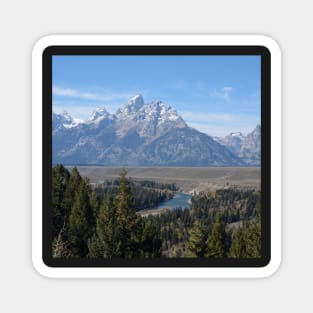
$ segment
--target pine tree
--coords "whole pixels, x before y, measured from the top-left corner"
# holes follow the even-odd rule
[[[62,202],[62,206],[64,209],[64,218],[67,220],[69,216],[74,202],[74,198],[77,191],[82,181],[82,178],[79,173],[77,169],[77,167],[73,167],[70,173],[70,174]]]
[[[90,198],[90,206],[92,210],[93,218],[93,219],[95,222],[99,211],[100,206],[100,202],[99,197],[96,191],[94,189],[91,193]]]
[[[120,250],[121,245],[120,241],[118,237],[118,231],[116,228],[116,218],[115,209],[111,200],[108,195],[104,200],[100,208],[99,212],[97,216],[96,225],[96,229],[95,233],[92,237],[88,244],[89,248],[89,256],[93,258],[109,258],[116,257],[122,255]]]
[[[64,224],[67,224],[66,216],[65,211],[63,204],[63,199],[70,175],[67,169],[62,165],[56,165],[52,170],[52,224],[53,222],[52,229],[53,237],[58,236]]]
[[[130,185],[126,177],[127,172],[123,170],[120,175],[120,182],[119,186],[118,195],[115,202],[116,216],[116,228],[118,235],[120,246],[121,257],[135,257],[138,253],[138,248],[141,244],[141,240],[140,223],[141,217],[136,214],[135,208],[135,204],[134,199],[132,195]]]
[[[256,258],[262,257],[261,256],[261,224],[260,222],[254,223],[256,222],[249,222],[248,226],[247,227],[245,236],[247,257]]]
[[[190,232],[190,236],[188,244],[188,251],[187,256],[199,257],[203,257],[204,256],[206,251],[206,247],[207,231],[204,225],[198,220],[196,220]]]
[[[260,222],[248,221],[243,224],[243,226],[236,230],[233,236],[233,239],[230,251],[230,257],[239,258],[257,258],[261,257],[261,226]]]
[[[244,222],[242,226],[234,233],[231,247],[230,252],[230,257],[243,258],[257,258],[261,257],[261,212],[260,205],[261,204],[257,203],[257,207],[253,210],[256,212],[256,217],[250,220]]]
[[[243,227],[240,226],[235,232],[233,235],[233,238],[230,250],[230,254],[229,254],[231,258],[242,258],[246,257],[246,245],[244,231]]]
[[[142,233],[142,248],[141,246],[143,256],[146,257],[157,257],[161,256],[161,250],[162,242],[160,238],[156,227],[151,220],[146,220],[148,221],[145,221]]]
[[[81,181],[79,186],[75,193],[73,206],[72,207],[69,218],[69,230],[68,228],[69,236],[69,241],[73,250],[73,254],[81,257],[85,256],[88,252],[87,242],[90,234],[90,224],[89,224],[91,212],[89,202],[88,187],[84,181]]]
[[[222,223],[221,214],[217,213],[215,222],[213,226],[212,233],[208,238],[207,243],[208,250],[207,255],[209,257],[221,258],[226,256],[225,241],[226,236],[224,223]]]

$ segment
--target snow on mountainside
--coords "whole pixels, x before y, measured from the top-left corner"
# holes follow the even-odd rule
[[[165,132],[170,128],[175,127],[181,128],[182,127],[187,127],[186,123],[178,115],[176,111],[166,104],[161,101],[155,101],[145,105],[141,95],[138,95],[133,98],[121,109],[117,111],[116,116],[118,127],[118,133],[121,137],[131,130],[133,131],[137,131],[140,136],[144,137],[148,137],[160,135]]]
[[[111,114],[103,108],[97,108],[88,119],[74,125],[74,120],[68,116],[54,114],[53,121],[53,163],[76,164],[102,164],[108,166],[217,166],[237,166],[244,165],[244,162],[227,148],[214,140],[209,136],[189,127],[173,108],[161,101],[154,101],[150,103],[144,103],[143,97],[139,94],[132,98],[121,108],[117,110],[116,114]]]
[[[245,162],[246,164],[250,165],[259,166],[261,161],[261,128],[258,124],[255,129],[250,133],[245,136],[241,132],[231,133],[224,137],[215,137],[214,139],[221,144],[226,147]]]
[[[83,122],[82,120],[78,119],[72,117],[68,112],[65,111],[61,114],[52,113],[52,126],[53,130],[61,127],[68,128],[74,127]]]
[[[244,135],[240,132],[233,132],[228,135],[224,137],[214,137],[216,138],[213,138],[221,144],[229,148],[232,152],[236,154],[239,152],[240,148],[241,147],[244,140]]]

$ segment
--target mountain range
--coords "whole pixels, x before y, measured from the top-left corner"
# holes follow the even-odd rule
[[[87,120],[75,119],[67,113],[60,114],[52,113],[52,163],[75,164],[94,164],[108,166],[235,166],[258,165],[258,153],[260,146],[260,131],[258,134],[258,126],[251,134],[236,136],[230,135],[222,138],[212,137],[188,126],[181,116],[172,107],[161,101],[154,101],[150,103],[145,103],[142,96],[138,94],[132,98],[114,114],[109,113],[105,108],[96,108]]]
[[[224,137],[213,137],[216,141],[229,149],[233,153],[241,159],[248,165],[253,166],[260,166],[261,160],[261,129],[260,125],[257,125],[254,130],[245,136],[240,132],[233,132],[228,135]]]

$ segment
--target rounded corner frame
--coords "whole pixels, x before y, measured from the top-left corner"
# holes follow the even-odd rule
[[[32,54],[32,262],[35,269],[42,276],[52,278],[265,278],[274,275],[281,266],[281,242],[282,178],[282,120],[281,97],[281,49],[278,43],[269,36],[261,35],[49,35],[38,40],[33,47]],[[272,126],[275,122],[275,127],[271,127],[271,252],[269,261],[263,266],[252,268],[209,268],[205,267],[197,268],[92,268],[59,268],[50,266],[43,261],[42,246],[42,135],[42,57],[48,47],[61,45],[133,45],[141,45],[248,45],[262,46],[270,53],[271,59],[271,114]]]

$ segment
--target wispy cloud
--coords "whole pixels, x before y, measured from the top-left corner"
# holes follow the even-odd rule
[[[111,89],[98,87],[95,86],[83,89],[64,87],[54,85],[52,89],[53,97],[53,111],[56,113],[61,113],[66,110],[71,115],[76,118],[85,119],[90,116],[91,112],[97,107],[103,107],[111,113],[115,113],[118,108],[119,108],[138,92],[134,90],[129,91],[117,92]]]
[[[53,112],[60,114],[64,112],[65,111],[75,118],[84,119],[88,118],[95,109],[97,107],[101,107],[105,108],[108,112],[113,113],[114,113],[122,106],[120,102],[112,103],[103,105],[102,103],[98,102],[88,102],[88,104],[84,104],[76,105],[78,104],[74,101],[66,101],[68,102],[60,101],[54,101],[53,104]]]
[[[57,86],[53,86],[52,91],[54,97],[65,98],[72,98],[84,100],[103,101],[109,101],[124,100],[128,99],[136,94],[136,91],[124,92],[116,92],[110,89],[94,87],[87,90],[83,90],[68,88],[64,88]]]
[[[88,118],[97,105],[92,106],[88,105],[84,106],[71,106],[67,104],[61,103],[53,103],[53,112],[59,114],[63,113],[65,111],[69,113],[72,117],[77,118],[84,120]]]
[[[177,80],[172,80],[168,82],[165,84],[164,89],[169,89],[178,90],[185,89],[188,85],[188,84],[185,80],[181,79],[175,79]]]
[[[211,136],[225,136],[231,132],[238,131],[245,133],[251,132],[258,123],[260,123],[259,117],[253,115],[239,114],[233,114],[221,112],[199,112],[183,111],[179,113],[187,123],[190,126],[207,134]]]
[[[223,100],[226,101],[230,101],[230,96],[231,94],[234,90],[234,88],[230,86],[226,86],[218,90],[210,91],[209,94],[210,97]]]

